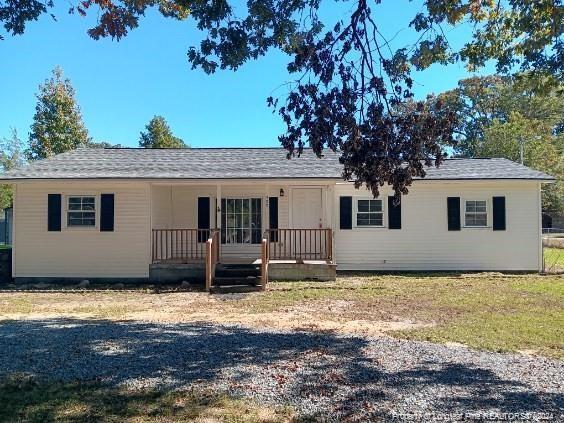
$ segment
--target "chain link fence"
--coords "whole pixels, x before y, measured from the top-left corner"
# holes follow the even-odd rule
[[[542,228],[543,238],[543,271],[546,273],[564,273],[564,228]]]

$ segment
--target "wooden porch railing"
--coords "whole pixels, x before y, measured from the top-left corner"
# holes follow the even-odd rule
[[[213,283],[213,279],[215,278],[215,272],[216,266],[219,260],[219,254],[220,232],[216,230],[211,233],[210,238],[206,242],[206,253],[205,260],[206,266],[205,289],[209,292]]]
[[[215,230],[211,229],[190,229],[185,228],[181,229],[152,229],[152,259],[153,263],[167,262],[180,263],[187,263],[195,261],[204,261],[206,252],[205,247],[207,241]]]
[[[269,244],[269,256],[270,260],[320,260],[333,261],[333,236],[332,229],[271,229],[266,231]]]

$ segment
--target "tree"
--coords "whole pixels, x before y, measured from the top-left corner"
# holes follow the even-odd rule
[[[158,7],[163,16],[178,19],[193,18],[204,35],[199,46],[190,48],[188,58],[193,67],[211,74],[218,69],[236,69],[246,62],[264,55],[271,49],[279,49],[291,57],[287,70],[296,76],[280,99],[268,98],[268,104],[280,114],[286,126],[286,132],[278,138],[288,152],[288,157],[301,153],[304,146],[309,144],[319,156],[326,147],[340,152],[344,177],[369,186],[376,196],[380,186],[386,183],[393,185],[397,195],[406,192],[414,177],[425,175],[424,165],[440,165],[444,157],[443,146],[452,141],[454,118],[451,111],[443,108],[440,100],[430,108],[421,103],[409,108],[410,114],[394,114],[397,105],[412,100],[412,70],[424,69],[435,63],[445,64],[460,61],[475,70],[491,60],[496,62],[498,72],[507,74],[517,71],[533,71],[549,84],[562,80],[564,66],[562,41],[564,14],[563,0],[518,0],[507,2],[488,0],[427,0],[408,24],[417,34],[413,45],[393,50],[389,41],[382,34],[376,21],[379,0],[369,4],[367,0],[350,0],[349,15],[336,22],[323,22],[319,13],[322,3],[318,0],[251,0],[234,10],[233,1],[223,0],[186,2],[182,0],[85,0],[69,10],[85,16],[94,8],[99,20],[88,32],[92,38],[110,37],[119,39],[139,25],[140,19],[150,7]],[[43,3],[36,0],[0,0],[0,18],[7,33],[22,34],[26,24],[51,10],[52,2]],[[471,32],[469,39],[459,50],[449,44],[443,26],[454,26],[464,23]]]
[[[502,122],[496,119],[484,131],[484,139],[476,152],[476,157],[504,157],[519,163],[521,154],[521,147],[523,151],[523,164],[552,175],[556,178],[556,183],[543,185],[542,198],[542,209],[546,212],[558,214],[564,214],[564,155],[561,150],[562,137],[553,134],[551,126],[545,121],[523,117],[519,112],[512,112],[506,122]]]
[[[431,96],[427,101],[442,101],[445,108],[455,113],[456,119],[454,130],[455,145],[454,150],[459,156],[472,157],[476,156],[477,144],[484,138],[484,128],[491,124],[494,119],[503,119],[504,115],[499,106],[500,88],[504,82],[504,78],[498,75],[492,75],[483,77],[473,77],[459,81],[457,88],[440,94],[435,97]]]
[[[23,142],[19,137],[16,129],[14,127],[11,131],[11,137],[0,140],[0,164],[2,173],[23,166],[25,163],[25,157],[23,149]],[[4,184],[0,186],[0,209],[4,209],[12,205],[13,197],[13,193],[11,185]]]
[[[101,149],[108,148],[122,148],[122,144],[113,144],[109,142],[105,141],[96,142],[94,141],[90,141],[86,146],[86,147],[91,148]]]
[[[89,142],[88,133],[82,120],[80,109],[75,100],[75,92],[69,79],[63,78],[63,70],[58,67],[53,70],[53,76],[45,81],[39,88],[39,92],[36,96],[37,102],[29,136],[29,148],[27,152],[29,160],[43,159],[69,150],[84,146]]]
[[[457,88],[429,98],[427,102],[441,101],[445,109],[455,113],[456,119],[454,130],[456,143],[455,150],[456,155],[468,157],[476,157],[484,140],[484,130],[496,120],[501,123],[508,122],[511,115],[517,113],[524,118],[544,123],[547,131],[557,133],[560,127],[564,127],[564,85],[560,84],[543,89],[538,88],[539,80],[537,76],[526,73],[511,78],[497,75],[470,78],[459,81]]]
[[[146,126],[146,132],[141,132],[140,135],[139,146],[145,148],[186,148],[187,146],[182,139],[174,136],[164,117],[155,115]]]
[[[544,185],[542,194],[543,210],[554,213],[564,213],[564,135],[561,130],[564,126],[564,89],[562,85],[552,86],[542,89],[538,88],[538,77],[525,73],[510,78],[497,75],[470,78],[459,81],[457,88],[438,95],[429,97],[427,103],[443,102],[445,109],[455,113],[456,119],[454,130],[457,143],[454,149],[455,154],[465,157],[504,157],[519,163],[522,144],[524,154],[524,164],[533,168],[555,176],[558,181],[554,184]]]

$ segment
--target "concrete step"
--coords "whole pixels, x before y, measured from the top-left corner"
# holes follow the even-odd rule
[[[261,286],[249,285],[225,285],[221,286],[212,286],[209,293],[216,294],[239,293],[243,293],[256,292],[261,291]]]

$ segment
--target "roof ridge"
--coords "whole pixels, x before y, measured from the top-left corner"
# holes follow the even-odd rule
[[[285,147],[178,147],[156,148],[134,147],[104,147],[99,149],[86,147],[80,147],[75,150],[91,150],[95,151],[106,150],[121,150],[144,151],[183,151],[200,150],[204,151],[223,150],[261,150],[265,151],[267,150],[286,151]],[[447,157],[443,160],[448,161],[477,160],[505,160],[518,164],[520,164],[509,159],[502,157]],[[312,147],[304,147],[304,150],[312,150]],[[325,150],[332,152],[332,150],[326,148]],[[72,152],[74,150],[70,150],[64,153]]]
[[[285,150],[284,147],[184,147],[156,148],[134,147],[129,147],[105,147],[101,149],[90,149],[93,150],[144,150],[148,151],[153,150],[160,150],[164,151],[177,150],[183,150],[187,151],[194,150],[244,150],[242,149],[249,150],[251,149],[256,150]],[[312,147],[304,147],[304,149],[310,150]],[[88,146],[84,148],[89,149]]]

